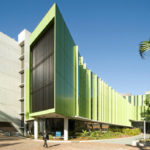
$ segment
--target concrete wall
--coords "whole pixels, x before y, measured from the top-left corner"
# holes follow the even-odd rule
[[[20,100],[19,102],[20,94],[20,90],[19,86],[20,80],[20,76],[18,72],[20,68],[19,58],[20,54],[20,47],[17,42],[6,35],[0,32],[0,122],[11,122],[18,130],[19,132],[20,122],[20,114],[19,116],[21,106],[20,105]]]
[[[24,66],[25,72],[28,68],[29,70],[29,38],[31,34],[28,30],[25,29],[19,33],[18,38],[18,44],[22,44],[20,43],[24,42],[24,58],[25,62]]]
[[[26,79],[27,81],[26,77],[26,73],[29,69],[29,37],[31,33],[25,29],[19,33],[18,38],[18,44],[23,47],[24,51],[24,52],[22,55],[20,52],[20,56],[24,55],[23,56],[25,57],[21,60],[20,59],[20,63],[23,62],[24,62],[24,73],[21,74],[24,76],[24,83],[23,81],[24,87],[23,86],[24,91],[24,96],[23,98],[20,94],[21,97],[19,97],[23,100],[19,102],[23,103],[24,107],[24,114],[21,115],[24,115],[26,114]],[[24,126],[23,124],[22,128],[24,131],[24,135],[26,135],[26,122],[25,118],[27,117],[24,116]],[[21,69],[22,69],[21,65],[20,68]],[[22,84],[21,80],[20,83],[21,84]],[[23,112],[22,109],[21,111]]]

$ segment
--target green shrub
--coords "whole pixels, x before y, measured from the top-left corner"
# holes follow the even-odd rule
[[[51,135],[49,135],[49,139],[53,139],[53,136]]]
[[[104,132],[103,137],[107,137],[105,138],[110,137],[111,137],[115,136],[115,132],[109,131],[105,133]]]
[[[99,131],[94,131],[90,133],[90,137],[100,137],[102,133]]]
[[[122,134],[122,128],[109,128],[108,131],[117,132],[121,132]]]
[[[126,128],[121,131],[126,135],[132,136],[140,134],[141,132],[139,128],[134,128],[132,129]]]
[[[89,136],[89,132],[85,130],[82,130],[81,136],[84,137]]]
[[[78,134],[79,136],[77,137],[82,136],[80,137],[85,137],[89,139],[105,139],[114,138],[126,135],[131,136],[137,135],[140,134],[140,129],[138,128],[131,129],[129,128],[123,128],[125,129],[117,128],[112,128],[114,129],[109,129],[108,132],[103,133],[99,130],[95,131],[91,131],[89,132],[86,130],[82,130],[82,133],[79,134],[79,132]]]

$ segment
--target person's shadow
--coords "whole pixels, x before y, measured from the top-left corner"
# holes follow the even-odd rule
[[[52,147],[59,146],[61,144],[57,144],[53,145],[47,147]]]

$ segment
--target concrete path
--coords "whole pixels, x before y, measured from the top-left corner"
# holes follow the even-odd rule
[[[148,150],[148,149],[150,150],[150,147],[134,147],[130,146],[130,142],[137,139],[142,138],[142,135],[140,135],[135,137],[116,139],[102,140],[98,140],[84,141],[79,141],[75,143],[72,141],[67,141],[70,143],[64,143],[66,142],[60,143],[53,143],[49,141],[48,144],[48,148],[46,149],[57,150]],[[16,139],[16,137],[15,136],[13,140],[13,137],[7,137],[7,140],[6,138],[2,139],[4,140],[0,139],[0,150],[45,150],[45,148],[43,148],[43,141],[40,142],[40,140],[26,139],[20,138],[22,139]],[[57,142],[56,140],[55,142]]]
[[[10,140],[9,137],[6,141],[6,138],[4,141],[0,141],[0,150],[44,150],[48,149],[53,150],[139,150],[139,148],[138,147],[134,147],[127,145],[120,144],[106,143],[92,143],[94,142],[86,143],[48,143],[48,148],[44,148],[43,145],[43,141],[41,142],[30,139],[24,139],[16,140],[11,138]],[[144,148],[143,150],[145,150]]]
[[[105,143],[109,143],[120,144],[131,145],[132,143],[132,141],[138,140],[143,138],[143,134],[140,135],[131,137],[123,138],[111,139],[101,140],[97,142]],[[150,134],[148,134],[147,133],[146,138],[149,138],[150,136]]]
[[[115,144],[121,144],[128,145],[132,145],[132,141],[143,139],[143,134],[139,135],[130,137],[122,138],[111,139],[97,140],[87,140],[83,141],[85,140],[77,141],[58,141],[56,140],[57,141],[53,140],[48,140],[48,143],[108,143],[112,144],[110,143]],[[147,133],[146,138],[150,138],[150,134],[148,134]],[[43,140],[34,140],[38,142],[43,142]]]

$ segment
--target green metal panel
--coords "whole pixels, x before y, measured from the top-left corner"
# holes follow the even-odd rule
[[[93,110],[92,115],[93,113],[92,119],[96,121],[97,121],[97,75],[93,73],[92,74],[92,91],[93,95],[92,102],[92,112]]]
[[[87,105],[88,103],[86,110],[87,108],[87,112],[86,117],[89,119],[91,119],[91,71],[87,69],[86,72],[86,97]]]
[[[26,84],[25,89],[26,93],[25,94],[26,98],[25,96],[25,107],[26,105],[25,114],[25,119],[28,120],[32,119],[29,115],[31,111],[30,108],[31,108],[30,105],[30,84],[29,80],[30,82],[29,78],[30,74],[29,69],[25,71],[25,80],[26,78],[25,82],[25,86]]]
[[[114,91],[111,87],[111,97],[112,105],[111,103],[112,110],[111,119],[111,123],[115,124],[114,123],[114,119],[115,107],[114,95]]]
[[[113,119],[112,123],[115,124],[116,122],[116,97],[114,89],[112,89],[113,101]]]
[[[103,109],[102,114],[102,120],[104,123],[105,119],[105,110],[106,112],[105,107],[105,84],[103,80],[102,82],[102,108],[103,106],[102,111]]]
[[[78,53],[78,46],[74,46],[74,63],[75,67],[74,65],[75,69],[75,79],[74,83],[75,89],[75,97],[76,105],[75,103],[76,112],[76,116],[79,116],[79,94],[78,90],[80,90],[78,88],[79,84],[79,80],[78,76],[79,72],[78,70],[79,66],[79,62],[78,59],[79,61],[78,56],[79,58]]]
[[[79,57],[79,116],[84,117],[86,116],[86,110],[85,112],[86,108],[86,89],[85,88],[86,82],[85,77],[86,79],[86,71],[87,70],[83,69],[83,57]]]
[[[97,91],[98,91],[97,101],[98,99],[97,107],[98,105],[97,109],[98,107],[97,111],[98,117],[97,115],[97,120],[100,121],[101,121],[101,114],[102,116],[101,112],[101,108],[102,104],[101,97],[102,93],[101,95],[101,80],[102,79],[98,78],[98,87],[97,85],[98,89]]]
[[[100,80],[100,121],[104,120],[103,119],[103,82],[101,78]]]
[[[56,113],[66,116],[71,117],[75,116],[75,111],[76,113],[75,106],[76,102],[75,95],[75,90],[76,90],[74,82],[75,80],[75,72],[74,55],[74,48],[75,44],[66,25],[60,12],[57,6],[56,7],[55,27],[55,37],[56,41],[55,46],[55,101]]]
[[[107,101],[106,96],[106,84],[104,82],[104,100],[103,98],[104,104],[104,122],[107,122],[107,114],[108,112],[107,107],[107,103],[106,99]]]
[[[79,106],[79,116],[82,117],[86,118],[91,119],[91,71],[87,69],[85,63],[83,61],[83,57],[79,57],[79,102],[78,100]]]
[[[117,94],[114,90],[114,94],[115,104],[115,116],[114,121],[116,125],[117,122]]]
[[[118,94],[119,93],[115,93],[117,94],[117,122],[115,123],[119,124],[120,116],[120,100]]]
[[[109,87],[106,83],[106,102],[107,114],[106,112],[107,116],[107,121],[105,121],[109,123],[109,115],[110,109],[109,111],[110,106],[109,108],[110,103],[109,98]]]
[[[47,110],[42,111],[38,112],[32,113],[28,116],[33,117],[42,117],[43,115],[47,115],[55,112],[55,109],[49,109]]]
[[[105,122],[109,123],[108,122],[108,118],[109,112],[109,107],[108,94],[108,87],[106,83],[105,84],[105,100],[104,98],[105,104],[105,112],[106,110],[105,115]]]
[[[109,85],[108,89],[108,93],[109,99],[108,98],[109,104],[109,123],[112,123],[112,113],[113,115],[112,106],[112,98],[111,91],[111,87]]]
[[[104,85],[104,122],[108,122],[108,105],[107,96],[108,98],[107,91],[107,86],[105,82]]]

